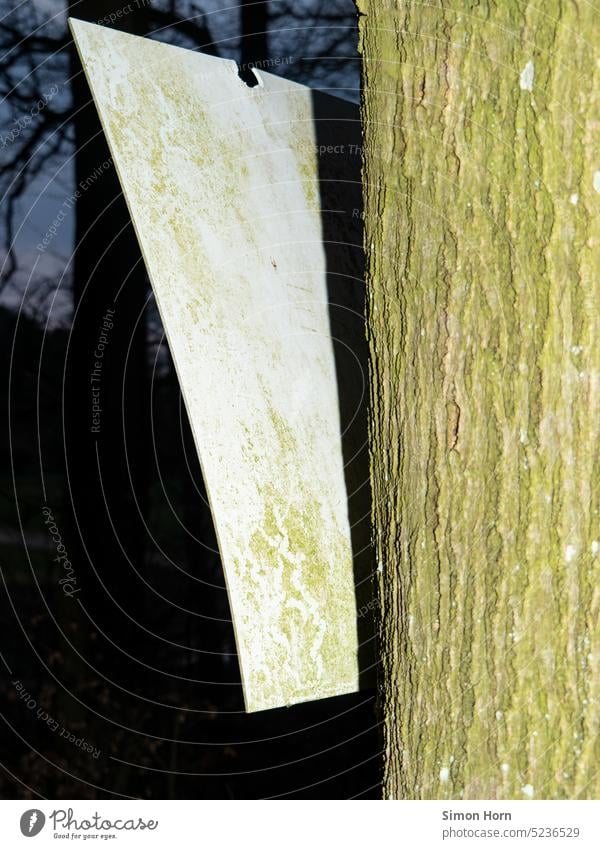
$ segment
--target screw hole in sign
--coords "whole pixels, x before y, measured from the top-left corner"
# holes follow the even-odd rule
[[[238,76],[248,87],[252,88],[261,84],[260,80],[254,68],[250,66],[240,66],[238,63]]]

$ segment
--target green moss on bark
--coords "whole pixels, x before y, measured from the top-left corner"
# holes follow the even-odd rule
[[[593,182],[598,168],[599,18],[588,2],[432,2],[358,1],[364,85],[366,244],[368,252],[368,321],[371,362],[372,408],[371,432],[374,517],[380,572],[382,686],[385,738],[385,796],[410,798],[583,798],[600,796],[600,667],[599,513],[600,353],[598,249],[600,195]]]

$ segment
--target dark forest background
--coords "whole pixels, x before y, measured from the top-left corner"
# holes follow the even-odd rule
[[[0,796],[4,798],[229,798],[296,797],[341,798],[378,796],[378,740],[372,691],[254,715],[245,715],[227,598],[204,488],[181,396],[139,250],[103,134],[65,23],[68,14],[235,60],[244,68],[252,64],[355,102],[360,98],[355,11],[351,0],[249,3],[234,7],[212,2],[92,0],[9,3],[0,0],[0,145],[1,239],[0,344],[2,348],[2,429],[0,475],[0,708]],[[116,309],[105,366],[101,439],[90,431],[90,365],[107,309]],[[65,556],[57,562],[57,533]]]

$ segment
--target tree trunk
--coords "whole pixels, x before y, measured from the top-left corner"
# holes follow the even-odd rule
[[[268,16],[267,3],[254,0],[243,0],[240,8],[241,26],[240,57],[240,63],[242,71],[247,70],[254,65],[263,63],[268,57]]]
[[[74,314],[69,346],[66,435],[69,494],[73,511],[73,546],[82,593],[79,598],[103,638],[104,634],[137,658],[140,654],[141,629],[132,626],[130,616],[143,620],[144,586],[138,573],[144,573],[149,444],[149,410],[145,307],[149,289],[141,254],[99,119],[78,58],[73,52],[73,76],[74,126],[77,150],[75,158],[75,187]],[[125,660],[122,652],[113,653],[109,643],[99,637],[90,647],[94,663],[109,663],[118,679],[120,672],[128,681],[140,667]],[[77,2],[70,5],[73,16],[101,23],[124,8],[120,0],[93,0],[82,10]],[[146,31],[148,7],[139,3],[117,20],[119,28],[138,33]]]
[[[597,145],[600,64],[594,52],[600,33],[597,12],[587,1],[528,3],[513,0],[421,4],[407,0],[360,0],[360,49],[364,58],[365,226],[368,255],[368,323],[372,390],[371,467],[379,582],[382,697],[385,742],[384,795],[391,798],[584,798],[600,796],[600,661],[599,516],[600,346],[598,268],[600,165]]]

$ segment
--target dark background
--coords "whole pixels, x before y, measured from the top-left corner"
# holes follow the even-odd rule
[[[17,5],[0,0],[1,85],[0,126],[1,239],[0,344],[2,348],[2,428],[0,478],[0,708],[0,796],[4,798],[149,798],[378,797],[378,737],[372,691],[254,715],[245,715],[227,597],[205,493],[179,389],[144,267],[97,116],[66,26],[67,14],[96,22],[121,9],[115,27],[260,67],[358,103],[359,85],[355,11],[351,0],[251,3],[236,7],[225,3],[85,0],[66,5],[52,0]],[[90,433],[90,364],[107,308],[116,310],[103,375],[102,438]],[[44,508],[50,511],[72,567],[74,596],[68,597],[58,580],[66,575],[45,522]],[[44,252],[37,248],[62,209],[61,221]],[[360,234],[352,234],[354,266],[359,268]],[[349,216],[357,198],[336,198]],[[329,239],[339,253],[339,236]]]

